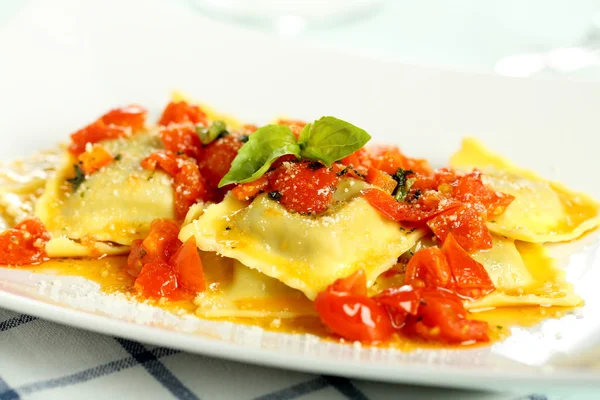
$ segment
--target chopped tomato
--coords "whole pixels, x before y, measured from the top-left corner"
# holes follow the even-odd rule
[[[240,184],[236,186],[232,189],[232,193],[238,200],[242,201],[246,201],[250,200],[256,196],[263,191],[267,190],[269,183],[267,176],[263,174],[263,176],[256,180],[251,182]]]
[[[178,161],[178,157],[173,153],[169,151],[161,152],[153,153],[148,156],[142,160],[141,165],[144,168],[150,170],[154,170],[158,167],[162,168],[166,172],[171,176],[175,176],[179,171],[180,169]]]
[[[194,128],[185,126],[172,126],[162,129],[160,132],[162,142],[166,150],[174,153],[178,155],[184,154],[197,159],[200,155],[202,144]]]
[[[115,126],[106,124],[100,120],[99,120],[77,131],[71,135],[71,140],[72,142],[69,147],[69,151],[74,155],[78,155],[85,151],[86,145],[88,143],[96,143],[103,140],[112,139],[123,137],[129,134],[129,130],[124,127]]]
[[[380,170],[370,167],[366,176],[366,181],[371,184],[380,188],[385,192],[391,195],[397,185],[397,181],[390,175]]]
[[[313,213],[318,214],[326,211],[332,201],[338,180],[336,173],[330,168],[316,162],[306,162],[290,163],[284,164],[272,172],[269,177],[270,186],[274,191],[278,193],[279,200],[288,210],[303,213]]]
[[[195,124],[201,124],[208,127],[208,119],[206,115],[199,106],[189,104],[183,100],[179,102],[170,102],[163,112],[158,122],[158,124],[167,126],[172,123],[177,123],[177,124],[189,122]]]
[[[124,127],[130,127],[134,131],[140,130],[144,127],[147,111],[144,107],[137,105],[130,105],[119,108],[113,109],[101,117],[101,120],[108,125],[114,125]]]
[[[485,342],[489,341],[488,332],[488,322],[466,319],[467,313],[461,299],[456,295],[444,289],[423,289],[421,293],[421,301],[416,317],[410,317],[407,321],[407,330],[425,339],[450,343],[459,343],[471,341],[481,342]]]
[[[0,233],[0,264],[5,265],[21,265],[34,263],[42,261],[45,257],[45,244],[50,239],[50,235],[38,218],[29,218],[16,225],[12,228]]]
[[[152,261],[144,265],[134,283],[134,289],[143,296],[153,298],[168,297],[173,294],[178,288],[177,278],[175,273],[173,270],[167,263],[159,261]]]
[[[429,209],[423,207],[419,204],[415,204],[406,202],[398,202],[390,194],[378,189],[363,189],[362,194],[368,203],[389,219],[396,221],[416,222],[425,221],[431,218],[447,209],[456,207],[457,204],[449,201],[444,203],[438,201],[435,208]]]
[[[206,287],[202,263],[196,245],[196,241],[194,236],[191,236],[186,242],[181,245],[177,251],[172,257],[169,264],[172,265],[176,274],[179,285],[184,289],[194,292],[204,291]]]
[[[96,143],[104,140],[117,138],[127,136],[133,131],[143,128],[146,115],[146,110],[138,106],[128,106],[112,110],[91,124],[77,131],[71,135],[71,144],[68,149],[72,154],[77,155],[85,151],[86,143]]]
[[[494,291],[495,287],[483,265],[472,258],[460,245],[456,240],[451,232],[447,236],[442,247],[442,251],[446,258],[454,280],[454,285],[453,290],[459,295],[473,299],[478,299]]]
[[[152,223],[147,237],[143,240],[142,244],[143,248],[147,254],[144,258],[146,262],[156,260],[165,263],[167,263],[175,252],[181,243],[178,238],[179,230],[179,225],[174,221],[167,219],[155,219]]]
[[[428,161],[424,159],[417,159],[406,157],[405,162],[406,169],[412,170],[415,173],[425,176],[433,176],[434,172],[433,169]]]
[[[488,218],[491,217],[501,215],[514,199],[514,196],[494,191],[485,185],[482,180],[480,171],[474,171],[474,172],[461,176],[458,180],[453,193],[454,197],[461,201],[471,203],[478,202],[484,205],[486,209]]]
[[[371,165],[373,167],[381,170],[391,175],[395,174],[399,168],[406,169],[406,158],[397,146],[381,145],[369,149]]]
[[[486,211],[481,209],[475,204],[463,204],[459,206],[443,212],[428,221],[427,225],[442,242],[445,241],[449,233],[453,234],[456,240],[465,250],[469,252],[480,249],[490,249],[492,246],[492,239],[489,231],[485,224],[485,221],[482,215]]]
[[[349,340],[354,340],[367,343],[384,341],[390,337],[394,331],[386,311],[382,306],[378,305],[376,301],[366,296],[366,282],[364,271],[361,270],[347,278],[338,279],[335,283],[331,285],[323,292],[319,293],[315,300],[315,308],[324,324],[333,332]]]
[[[228,134],[215,140],[203,148],[201,155],[198,160],[198,164],[200,171],[210,188],[216,189],[222,178],[226,175],[230,168],[232,163],[243,143],[239,136],[232,134]]]
[[[139,274],[143,266],[144,257],[147,253],[143,246],[143,239],[136,239],[131,243],[130,248],[130,252],[128,256],[127,263],[126,272],[132,276],[137,277]]]
[[[182,220],[188,212],[189,208],[199,200],[207,200],[209,193],[207,185],[196,164],[193,160],[187,160],[181,164],[179,172],[175,175],[174,184],[174,190],[176,218]]]
[[[439,249],[431,246],[430,248],[422,249],[418,251],[412,256],[407,265],[405,277],[405,283],[417,287],[448,287],[452,282],[452,273],[447,261],[444,253]]]
[[[78,158],[82,169],[85,174],[88,175],[109,164],[113,161],[113,157],[111,155],[103,146],[98,144],[94,144],[89,151],[86,151],[80,154]]]
[[[340,163],[346,166],[350,166],[356,168],[364,167],[365,169],[371,167],[371,162],[368,151],[363,147],[358,150],[350,155],[341,160]]]
[[[140,162],[143,168],[153,170],[159,166],[174,178],[173,188],[174,188],[175,208],[175,212],[177,220],[182,220],[188,212],[189,208],[199,200],[209,200],[210,192],[204,179],[199,170],[198,166],[195,161],[184,156],[178,156],[168,151],[164,153],[153,153]]]
[[[394,328],[398,329],[403,326],[408,315],[416,315],[419,307],[421,289],[416,289],[409,285],[405,285],[401,287],[395,287],[384,290],[373,298],[379,305],[384,306],[387,310]]]
[[[364,270],[358,270],[352,274],[347,277],[338,279],[327,289],[340,294],[349,294],[361,296],[367,296],[367,284],[366,275]]]

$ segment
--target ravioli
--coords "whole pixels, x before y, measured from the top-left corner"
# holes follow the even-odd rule
[[[313,303],[301,292],[285,285],[279,281],[247,267],[235,260],[219,256],[215,253],[201,252],[205,276],[208,289],[198,294],[195,300],[197,307],[196,314],[201,317],[212,318],[291,318],[315,314]]]
[[[85,181],[74,191],[66,180],[73,175],[75,160],[70,153],[65,152],[62,162],[55,175],[47,181],[44,193],[35,205],[35,214],[51,233],[52,238],[45,248],[50,257],[84,256],[96,252],[106,252],[108,246],[109,254],[127,252],[127,247],[133,240],[144,238],[147,234],[152,220],[159,218],[174,218],[174,200],[170,177],[161,171],[150,171],[143,169],[140,165],[141,160],[149,154],[163,148],[159,136],[153,133],[139,133],[130,137],[105,141],[101,143],[113,156],[120,155],[120,159],[115,161],[86,177]]]
[[[406,229],[382,216],[361,197],[356,197],[333,206],[328,213],[315,217],[290,212],[277,202],[272,200],[265,194],[260,195],[249,205],[239,201],[229,193],[221,203],[208,206],[200,217],[181,229],[179,238],[183,241],[194,235],[200,250],[212,251],[239,261],[243,264],[303,292],[310,299],[314,299],[318,293],[339,278],[348,276],[359,269],[365,269],[370,286],[378,275],[396,263],[398,257],[413,246],[424,231]]]
[[[461,149],[453,155],[450,161],[451,166],[461,171],[478,167],[483,173],[483,182],[494,190],[512,195],[516,198],[507,208],[505,213],[488,222],[489,231],[515,239],[535,243],[568,241],[576,238],[588,231],[600,225],[600,205],[587,195],[573,192],[560,184],[543,179],[533,172],[519,168],[503,157],[491,152],[477,139],[468,138],[463,141]]]

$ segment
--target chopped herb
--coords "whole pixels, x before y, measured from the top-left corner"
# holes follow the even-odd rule
[[[185,153],[184,151],[177,151],[176,154],[177,155],[181,156],[186,154]]]
[[[495,327],[499,330],[502,330],[503,328],[503,326],[499,325],[498,325]]]
[[[114,158],[114,160],[119,161],[122,159],[122,155],[121,154],[117,154]]]
[[[427,304],[425,300],[421,298],[420,300],[420,304],[424,305],[428,305]]]
[[[417,201],[422,194],[422,192],[419,188],[412,193],[412,200],[416,201],[416,199]]]
[[[83,198],[84,198],[86,192],[85,191],[85,190],[81,192],[80,197]]]
[[[152,181],[154,176],[154,172],[153,170],[149,176],[148,175],[147,181]]]
[[[66,180],[73,185],[72,186],[73,192],[75,192],[84,181],[85,179],[85,175],[82,169],[79,164],[74,164],[73,166],[74,168],[75,176]]]
[[[271,191],[273,192],[269,192],[268,195],[269,198],[275,201],[279,201],[282,197],[282,195],[280,192],[276,191]]]
[[[351,167],[349,166],[347,166],[340,171],[335,174],[337,175],[335,176],[340,177],[344,175],[349,171]]]
[[[225,136],[230,133],[227,131],[225,122],[219,120],[213,122],[210,127],[206,128],[202,126],[197,127],[196,131],[203,145],[207,145],[217,139]]]
[[[315,161],[308,164],[308,168],[309,168],[314,171],[315,170],[317,170],[325,166],[321,163],[317,161]]]
[[[230,226],[226,226],[225,230],[227,231],[231,230],[231,227]]]
[[[410,256],[414,256],[414,251],[410,250],[408,252]]]
[[[400,226],[400,231],[404,232],[406,229],[404,227]]]
[[[410,229],[408,233],[410,234],[414,232],[417,228],[412,228],[411,231]]]
[[[241,135],[240,137],[239,135],[239,140],[243,143],[244,143],[248,142],[249,138],[249,136],[247,135]]]
[[[392,174],[392,178],[397,181],[397,185],[393,193],[393,195],[397,201],[403,201],[406,197],[411,186],[407,184],[407,176],[415,173],[411,170],[406,170],[399,168],[393,176]]]
[[[496,220],[491,220],[488,222],[495,223],[496,223]]]

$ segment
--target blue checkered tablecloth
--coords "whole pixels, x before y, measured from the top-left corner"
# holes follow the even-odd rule
[[[162,347],[158,347],[72,328],[24,315],[0,309],[0,400],[27,399],[99,399],[116,398],[169,399],[262,399],[277,400],[301,398],[306,399],[379,399],[390,398],[417,399],[553,400],[594,398],[593,394],[569,395],[550,395],[538,393],[498,393],[397,385],[362,381],[330,376],[313,376],[304,373],[268,368],[211,358]]]

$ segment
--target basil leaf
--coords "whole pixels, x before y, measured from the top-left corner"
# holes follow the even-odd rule
[[[234,183],[242,183],[254,181],[267,172],[273,162],[278,158],[287,154],[291,154],[299,156],[300,150],[296,138],[289,127],[281,125],[267,125],[259,129],[249,136],[249,140],[240,148],[237,155],[233,161],[228,172],[219,183],[219,188]]]
[[[220,136],[224,134],[229,133],[227,131],[225,122],[219,120],[212,123],[209,128],[201,127],[197,127],[196,130],[202,144],[207,145],[214,141]]]
[[[337,161],[353,153],[365,145],[372,138],[367,132],[345,121],[329,116],[323,117],[311,124],[307,124],[299,136],[299,145],[302,150],[300,154],[303,157],[321,161],[328,166]]]

